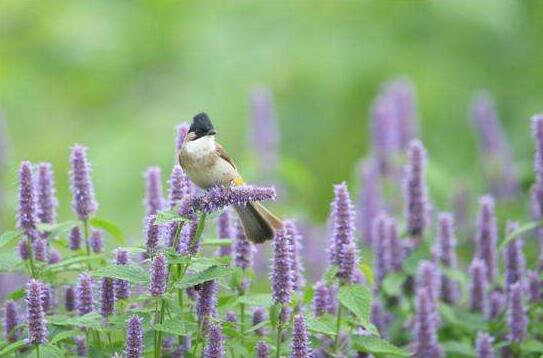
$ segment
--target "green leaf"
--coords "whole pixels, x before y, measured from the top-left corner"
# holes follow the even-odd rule
[[[392,344],[387,341],[375,336],[358,336],[353,339],[353,344],[354,348],[358,351],[366,352],[378,355],[396,356],[405,357],[409,357],[410,353]]]
[[[125,251],[128,253],[142,253],[146,252],[146,249],[141,247],[120,247],[117,249],[124,251]]]
[[[13,242],[17,239],[22,236],[22,233],[18,231],[8,231],[3,233],[0,237],[0,248],[1,248]]]
[[[103,219],[96,218],[92,218],[90,221],[91,226],[95,228],[99,228],[104,230],[116,239],[117,242],[121,245],[126,245],[126,240],[122,231],[118,226],[111,222]]]
[[[225,266],[229,265],[231,259],[228,255],[228,257],[196,257],[191,259],[191,270],[196,271],[202,271],[212,266]]]
[[[157,225],[163,225],[174,222],[183,222],[187,219],[181,216],[180,216],[176,210],[172,210],[168,211],[161,211],[156,214],[154,224]]]
[[[0,257],[0,272],[15,272],[20,271],[24,267],[23,262],[19,256],[20,255],[15,255],[12,253],[6,253]]]
[[[51,344],[47,344],[45,345],[41,345],[40,348],[40,358],[64,358],[65,356],[63,351],[59,348],[58,347]]]
[[[59,326],[73,326],[83,328],[90,328],[94,329],[101,330],[102,328],[101,322],[102,318],[97,312],[92,312],[83,316],[77,317],[72,317],[72,318],[60,315],[56,316],[49,316],[47,319],[48,323]]]
[[[11,353],[20,349],[21,348],[26,346],[26,344],[25,339],[23,339],[12,343],[0,350],[0,357],[2,357],[6,356]]]
[[[141,284],[148,284],[150,279],[149,272],[145,270],[141,267],[135,264],[123,265],[118,265],[112,264],[89,273],[95,277],[107,277],[116,279],[120,279],[128,281],[132,283]]]
[[[525,353],[543,353],[543,343],[539,341],[533,340],[529,340],[524,342],[523,342],[519,345],[522,352]]]
[[[178,320],[165,320],[162,324],[158,323],[153,326],[154,329],[168,334],[179,336],[184,336],[188,335],[197,331],[198,327],[196,323],[187,322],[183,322]]]
[[[522,225],[516,230],[511,233],[509,233],[503,242],[499,245],[499,249],[500,251],[509,243],[517,238],[521,235],[527,232],[531,231],[540,226],[540,222],[538,221],[536,222],[530,222]]]
[[[223,277],[227,275],[231,272],[230,268],[226,266],[211,266],[203,271],[196,273],[184,278],[179,284],[179,288],[183,289],[191,287],[211,280],[215,280]]]
[[[69,331],[64,331],[57,334],[53,337],[50,341],[51,344],[55,344],[62,341],[72,338],[78,335],[82,332],[79,330],[67,330]]]
[[[181,255],[176,253],[168,252],[166,252],[167,262],[172,265],[174,264],[178,264],[185,265],[190,263],[192,259],[188,256]]]
[[[231,246],[232,242],[232,240],[230,239],[205,239],[207,240],[203,240],[201,244],[204,246]]]
[[[48,239],[54,239],[66,232],[70,231],[74,227],[80,223],[77,221],[68,221],[61,223],[50,225],[52,224],[37,224],[37,228],[39,231],[48,233]]]
[[[249,295],[244,295],[240,297],[239,296],[238,303],[243,304],[250,306],[263,307],[270,307],[273,305],[272,298],[270,294],[253,294]]]
[[[6,298],[12,300],[16,301],[25,297],[26,292],[24,287],[19,289],[18,289],[9,293]]]
[[[419,262],[425,259],[430,257],[430,250],[428,245],[426,242],[422,242],[405,260],[403,266],[405,272],[410,275],[415,275],[418,268]]]
[[[382,283],[382,288],[385,293],[389,296],[400,296],[402,293],[402,288],[405,281],[406,277],[404,273],[394,273],[386,276]]]
[[[311,332],[321,334],[323,334],[334,337],[336,336],[336,331],[334,327],[329,325],[328,323],[323,321],[318,318],[310,317],[306,317],[306,319],[307,329]]]
[[[476,354],[472,347],[468,342],[454,341],[442,342],[441,345],[447,356],[451,355],[455,355],[463,357],[476,357]]]
[[[351,311],[358,319],[363,326],[368,326],[370,319],[372,297],[370,291],[368,288],[358,285],[354,285],[352,286],[342,286],[338,293],[338,298],[341,304]]]
[[[359,266],[361,271],[364,275],[368,281],[369,285],[372,286],[374,285],[374,273],[371,266],[366,263],[362,262]]]
[[[84,264],[90,262],[99,261],[104,258],[100,255],[94,255],[92,256],[81,256],[71,257],[61,261],[55,264],[50,265],[47,267],[47,271],[52,272],[65,271],[70,267],[76,265]]]
[[[334,265],[330,267],[329,268],[325,273],[324,278],[327,284],[330,284],[334,282],[339,269],[337,265]]]

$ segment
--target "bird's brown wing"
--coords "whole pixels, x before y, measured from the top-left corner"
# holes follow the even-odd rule
[[[216,143],[216,152],[219,156],[221,158],[228,162],[233,168],[237,170],[236,166],[233,161],[229,154],[228,154],[220,144]]]

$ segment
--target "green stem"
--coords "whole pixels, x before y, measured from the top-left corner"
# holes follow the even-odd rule
[[[276,345],[276,358],[280,358],[281,348],[282,329],[282,325],[280,321],[278,324],[277,330]]]
[[[154,357],[156,358],[157,356],[158,350],[157,352],[158,346],[157,344],[158,340],[158,332],[155,328],[154,335]],[[157,299],[155,309],[155,324],[158,323],[159,317],[159,302]]]
[[[339,349],[339,343],[341,324],[341,310],[342,306],[340,303],[338,306],[337,312],[336,331],[336,335],[334,343],[335,350],[338,351]]]
[[[162,341],[163,335],[162,330],[158,332],[157,342],[156,353],[157,351],[156,358],[160,358],[161,356]],[[165,299],[161,299],[160,311],[159,322],[157,323],[162,323],[164,319],[165,307],[166,300]]]
[[[36,344],[36,357],[39,358],[40,358],[40,345],[38,344]]]
[[[32,278],[37,278],[36,275],[36,270],[35,268],[33,256],[34,256],[33,251],[32,239],[29,236],[26,243],[29,251],[30,269]]]
[[[86,254],[89,258],[91,255],[91,251],[89,241],[89,229],[88,220],[83,220],[84,236],[85,245],[86,249]],[[91,263],[89,262],[87,264],[89,272],[91,269],[92,271]]]
[[[245,323],[244,325],[245,308],[245,304],[241,303],[243,304],[240,304],[240,327],[241,339],[242,345],[244,342],[244,329]]]

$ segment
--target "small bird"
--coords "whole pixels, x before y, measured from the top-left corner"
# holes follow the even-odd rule
[[[179,163],[192,181],[203,190],[218,185],[234,185],[239,186],[245,184],[231,158],[219,143],[215,141],[216,132],[211,121],[206,113],[201,113],[195,116],[179,152]],[[254,243],[262,243],[273,238],[275,230],[282,228],[282,221],[274,215],[258,202],[250,202],[245,206],[238,206],[234,207],[240,219],[247,238]]]

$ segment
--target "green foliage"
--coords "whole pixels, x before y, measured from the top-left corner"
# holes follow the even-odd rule
[[[371,293],[369,289],[365,287],[357,285],[353,285],[351,286],[343,286],[339,289],[338,296],[339,302],[354,314],[358,319],[361,325],[368,328],[370,321],[371,306],[372,298]]]
[[[106,277],[118,279],[125,280],[132,283],[145,285],[149,283],[149,272],[140,266],[135,264],[131,264],[127,265],[110,265],[91,272],[90,274],[95,277]]]

